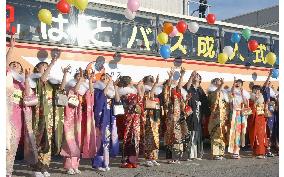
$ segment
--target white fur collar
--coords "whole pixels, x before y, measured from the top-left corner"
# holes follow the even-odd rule
[[[94,85],[94,87],[95,89],[104,90],[106,86],[102,81],[96,81]],[[115,94],[115,92],[113,84],[111,84],[108,89],[107,96],[110,98],[114,98]]]
[[[181,88],[181,93],[183,97],[184,100],[186,100],[188,93],[184,88]]]
[[[137,94],[137,89],[134,87],[120,87],[118,90],[119,95],[122,96],[130,94]]]
[[[29,83],[31,88],[35,88],[36,87],[36,83],[35,80],[40,78],[42,75],[41,73],[35,73],[31,74],[31,75],[29,79]],[[51,76],[48,76],[48,80],[51,84],[56,85],[61,83],[61,80],[59,80]]]
[[[276,98],[276,94],[274,90],[270,87],[269,91],[270,89],[270,97],[275,98]]]
[[[162,86],[157,86],[154,92],[155,95],[160,95],[158,94],[162,93],[162,88],[163,90]],[[147,90],[147,92],[152,90],[152,86],[148,85],[146,85],[144,86],[145,90],[146,92]]]
[[[256,95],[253,93],[251,93],[250,99],[254,101],[256,104],[260,104],[264,103],[264,99],[262,94],[259,95],[259,98],[256,98]]]
[[[241,93],[240,89],[234,89],[234,93],[236,97],[241,97]],[[243,90],[243,94],[244,98],[249,99],[250,99],[250,93],[245,90]]]
[[[86,82],[81,83],[80,87],[78,91],[79,94],[83,96],[87,91],[89,88],[88,80],[84,81]],[[77,80],[73,79],[72,79],[68,82],[67,82],[66,86],[66,90],[68,90],[75,87],[77,83]]]
[[[14,80],[15,80],[21,83],[25,81],[25,79],[23,75],[16,72],[12,70],[11,69],[11,74]]]

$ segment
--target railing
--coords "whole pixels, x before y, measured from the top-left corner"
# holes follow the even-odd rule
[[[192,0],[188,0],[187,4],[188,8],[188,13],[187,15],[191,16],[195,15],[193,14],[198,11],[199,13],[198,12],[199,16],[198,14],[199,17],[203,15],[199,12],[199,8],[194,10],[191,14],[190,11],[191,4],[196,4],[200,6],[201,5],[206,7],[206,11],[205,12],[207,11],[207,14],[210,13],[210,7],[212,7],[212,6],[206,3],[202,3]]]

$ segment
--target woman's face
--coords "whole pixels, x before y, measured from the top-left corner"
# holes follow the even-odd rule
[[[75,80],[78,81],[79,81],[80,77],[79,73],[78,75],[77,73],[74,77]]]
[[[242,83],[240,82],[235,82],[234,87],[238,89],[240,89],[242,87]]]
[[[218,88],[221,84],[221,81],[222,80],[218,79],[216,81],[216,85]]]
[[[109,82],[109,77],[108,79],[107,75],[103,74],[105,75],[102,75],[100,81],[101,79],[101,83],[102,82],[105,84]]]
[[[38,72],[42,74],[45,72],[48,67],[49,66],[45,63],[43,63],[39,65],[38,68]]]
[[[9,66],[10,68],[10,69],[18,73],[19,74],[23,73],[22,72],[22,68],[20,64],[21,63],[16,62],[12,62],[12,64],[11,62]]]
[[[260,90],[256,89],[254,89],[253,92],[256,96],[259,96],[261,94]]]
[[[199,84],[201,80],[200,77],[201,76],[197,73],[193,78],[193,83],[195,84]]]

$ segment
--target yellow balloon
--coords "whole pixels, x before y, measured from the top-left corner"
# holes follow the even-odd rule
[[[51,25],[52,21],[52,15],[50,11],[46,9],[41,9],[38,14],[38,17],[40,21],[48,25]]]
[[[81,11],[83,11],[87,8],[88,4],[88,0],[74,0],[74,4],[77,9]]]
[[[157,38],[158,42],[162,45],[166,44],[168,41],[168,35],[166,33],[162,32],[157,36]]]
[[[225,64],[226,63],[228,59],[228,55],[224,53],[220,53],[218,56],[218,62],[221,64]]]
[[[275,54],[273,52],[269,52],[266,56],[266,62],[271,65],[274,65],[276,61],[276,57],[277,58]]]
[[[68,4],[69,3],[71,5],[75,4],[74,3],[74,0],[66,0]]]

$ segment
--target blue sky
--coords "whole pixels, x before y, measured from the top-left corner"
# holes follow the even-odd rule
[[[208,0],[208,4],[212,5],[211,10],[210,8],[210,13],[215,13],[218,20],[223,20],[232,17],[251,12],[261,9],[277,5],[279,4],[279,1],[277,0]]]

